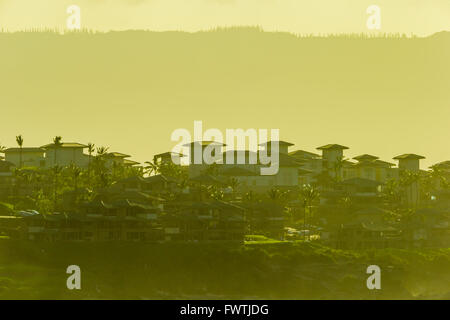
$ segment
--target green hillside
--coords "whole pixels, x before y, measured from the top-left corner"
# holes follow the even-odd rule
[[[450,253],[449,249],[433,250],[423,250],[337,251],[317,245],[302,243],[259,243],[243,245],[211,244],[168,244],[160,245],[136,243],[107,244],[103,243],[40,243],[0,241],[0,299],[186,299],[432,299],[448,299],[450,292]],[[82,280],[80,292],[66,290],[66,267],[73,264],[80,265]],[[369,291],[366,287],[366,267],[372,264],[380,265],[382,290]]]

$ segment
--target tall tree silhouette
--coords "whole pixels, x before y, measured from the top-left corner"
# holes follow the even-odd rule
[[[305,241],[307,236],[306,234],[306,230],[307,210],[310,217],[312,214],[312,207],[314,202],[319,198],[320,194],[318,190],[314,187],[308,184],[309,185],[304,185],[301,189],[299,194],[300,198],[303,202],[304,214],[304,229],[305,235],[304,233]]]
[[[56,167],[57,163],[57,151],[62,145],[62,137],[60,136],[55,136],[53,140],[54,148],[54,164]]]
[[[23,150],[23,146],[24,140],[22,136],[23,135],[19,135],[17,136],[16,137],[16,142],[20,149],[19,158],[19,168],[22,168],[22,162]]]
[[[147,161],[145,162],[146,166],[144,168],[145,172],[150,176],[154,174],[156,175],[160,171],[160,167],[156,161]]]
[[[54,211],[56,210],[57,206],[57,202],[58,182],[58,178],[62,171],[62,167],[55,165],[52,170],[54,175],[54,205],[53,207]]]
[[[54,158],[54,165],[53,169],[54,177],[54,206],[53,206],[55,211],[56,210],[57,204],[57,200],[58,180],[58,175],[60,174],[61,170],[57,163],[57,153],[58,149],[62,146],[62,137],[60,136],[56,136],[53,138]]]
[[[338,183],[339,182],[342,180],[342,170],[346,161],[348,160],[343,157],[338,157],[334,163],[333,166],[334,171],[335,175],[335,179]]]
[[[95,150],[95,144],[91,143],[88,143],[87,146],[89,158],[88,159],[88,179],[90,179],[91,173],[91,167],[92,155]]]
[[[109,149],[110,148],[106,147],[102,146],[103,147],[98,147],[97,150],[97,156],[101,158],[102,157],[106,155]]]

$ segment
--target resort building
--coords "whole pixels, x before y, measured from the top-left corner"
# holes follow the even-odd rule
[[[67,166],[73,164],[82,168],[87,168],[89,161],[89,156],[83,153],[84,149],[88,148],[88,146],[83,144],[77,143],[72,143],[62,143],[59,145],[55,145],[54,143],[45,145],[40,147],[41,149],[45,150],[45,164],[48,168],[56,166]]]
[[[13,171],[16,166],[12,163],[7,161],[1,160],[0,161],[0,197],[6,197],[12,194],[13,193],[12,186],[13,186],[15,182],[15,178],[13,172]]]
[[[368,248],[446,246],[450,240],[449,212],[450,204],[450,160],[437,163],[427,172],[420,169],[421,155],[405,154],[393,158],[398,161],[398,166],[370,154],[357,155],[348,161],[343,154],[348,147],[337,144],[330,144],[319,147],[321,154],[301,150],[289,151],[293,144],[285,141],[269,141],[259,145],[257,150],[224,150],[226,145],[211,141],[199,141],[188,144],[191,156],[188,165],[181,164],[182,154],[167,152],[155,155],[146,172],[125,167],[139,164],[129,159],[130,155],[118,152],[100,152],[96,157],[83,152],[87,146],[79,143],[50,144],[37,148],[12,148],[4,150],[5,157],[0,159],[0,211],[0,236],[21,239],[59,241],[244,241],[246,235],[281,240],[286,239],[286,233],[293,239],[309,237],[340,249],[361,249]],[[20,211],[26,207],[37,208],[33,202],[36,191],[46,196],[44,215],[32,210]],[[61,166],[61,190],[57,190],[51,175],[55,172],[38,168],[51,168],[56,165]],[[269,166],[277,167],[277,173],[265,176],[260,170]],[[398,213],[400,209],[414,213],[406,219]],[[212,155],[212,159],[204,159],[205,150]],[[85,172],[68,166],[73,165],[89,170]],[[278,155],[274,154],[274,144],[278,144]],[[428,189],[419,190],[422,184]]]
[[[41,148],[29,147],[24,147],[22,148],[9,148],[4,151],[5,156],[5,160],[13,164],[17,167],[45,167],[45,150]]]
[[[125,164],[126,158],[132,157],[129,155],[118,152],[110,152],[108,153],[104,155],[104,159],[106,159],[106,166],[110,168],[114,166],[121,165]]]
[[[406,197],[405,201],[407,202],[409,206],[414,208],[419,205],[420,197],[420,187],[419,180],[421,172],[420,167],[420,160],[426,158],[420,155],[414,154],[404,154],[392,158],[398,160],[399,177],[404,179],[407,188]]]
[[[421,159],[425,159],[425,157],[420,155],[414,154],[403,154],[393,158],[393,159],[398,160],[398,168],[401,170],[406,170],[412,172],[419,172],[420,170],[420,161]]]
[[[326,171],[333,177],[340,174],[342,169],[341,163],[344,159],[344,153],[343,155],[344,150],[350,149],[348,147],[337,144],[329,144],[316,148],[322,151],[322,171]]]
[[[367,179],[383,183],[390,179],[395,178],[397,174],[397,170],[393,168],[395,164],[380,160],[376,156],[365,154],[352,158],[358,162],[354,164],[347,170],[348,173],[346,178],[358,178]]]

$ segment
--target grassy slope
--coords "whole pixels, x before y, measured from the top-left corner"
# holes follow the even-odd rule
[[[90,299],[94,298],[131,299],[250,298],[280,299],[364,299],[449,298],[450,288],[450,249],[413,251],[397,250],[366,251],[362,252],[336,251],[322,246],[302,243],[260,243],[241,245],[181,244],[154,245],[150,244],[101,244],[65,243],[46,244],[0,241],[0,298],[47,299]],[[65,288],[66,275],[65,268],[72,264],[78,264],[82,270],[82,291],[72,292]],[[367,290],[365,284],[367,276],[365,270],[369,264],[378,264],[382,270],[382,291],[376,292]]]

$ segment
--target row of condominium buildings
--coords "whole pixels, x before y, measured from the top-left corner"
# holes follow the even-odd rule
[[[284,239],[311,236],[338,248],[405,247],[421,245],[448,246],[450,241],[449,215],[450,211],[450,192],[438,181],[433,203],[420,203],[419,183],[409,183],[406,202],[417,214],[405,224],[387,223],[384,218],[390,213],[381,200],[381,193],[389,180],[398,180],[403,170],[420,175],[426,172],[419,167],[423,156],[412,153],[394,156],[395,163],[382,160],[373,155],[363,154],[348,160],[344,154],[348,147],[337,144],[329,144],[317,148],[317,153],[301,150],[291,150],[294,144],[277,140],[279,153],[277,164],[279,169],[275,175],[261,175],[260,169],[268,164],[261,164],[256,154],[256,163],[251,164],[252,151],[227,151],[224,145],[218,145],[214,170],[211,164],[196,163],[191,159],[188,164],[179,167],[187,173],[188,183],[181,183],[177,178],[162,174],[132,176],[115,182],[110,186],[90,194],[84,189],[64,193],[62,211],[44,215],[31,209],[0,217],[0,231],[14,238],[34,240],[117,241],[198,241],[209,240],[242,241],[246,235],[262,235],[275,239]],[[76,143],[63,143],[57,146],[49,145],[38,148],[12,148],[4,150],[4,158],[0,162],[0,185],[7,194],[7,187],[14,184],[14,168],[20,166],[49,168],[55,165],[64,166],[73,164],[87,169],[91,155],[85,153],[87,145]],[[313,207],[305,209],[305,203],[299,200],[298,192],[305,184],[316,185],[321,193]],[[131,166],[140,166],[135,162],[127,159],[131,156],[118,152],[111,152],[104,155],[108,162]],[[154,164],[172,163],[174,159],[185,155],[166,152],[154,156]],[[450,180],[450,160],[433,165]],[[228,164],[223,160],[229,152],[245,160],[238,164]],[[197,146],[203,150],[216,142],[202,141],[190,144],[191,155]],[[213,186],[223,194],[219,197],[205,196],[205,187]],[[285,191],[288,196],[282,200],[267,195],[275,189]],[[260,148],[270,152],[273,142],[260,144]],[[293,228],[295,221],[304,218],[301,230]],[[351,199],[352,206],[347,208],[340,202],[344,198]],[[306,221],[306,212],[312,216],[320,215],[320,219]]]
[[[340,180],[345,180],[357,178],[365,179],[383,183],[390,179],[397,177],[399,170],[404,169],[416,172],[420,170],[420,160],[426,158],[416,154],[405,154],[394,157],[395,162],[381,160],[376,155],[364,154],[354,157],[350,160],[345,158],[344,152],[348,147],[337,144],[329,144],[317,148],[318,153],[301,150],[288,150],[295,145],[283,141],[279,141],[278,173],[272,176],[262,176],[259,169],[265,165],[257,163],[250,164],[251,153],[256,153],[255,158],[258,159],[259,154],[252,151],[225,151],[225,145],[220,146],[223,151],[222,155],[217,157],[221,173],[228,176],[233,176],[240,180],[241,186],[265,189],[276,186],[281,187],[289,187],[314,182],[321,173],[325,171],[332,177],[339,175]],[[87,145],[79,143],[62,143],[58,145],[50,144],[39,147],[7,148],[3,152],[5,157],[1,157],[3,172],[7,172],[8,167],[31,167],[50,168],[56,165],[63,166],[73,164],[86,169],[92,156],[86,153]],[[114,163],[132,166],[140,165],[138,162],[130,160],[130,155],[118,152],[109,152],[104,156],[110,164]],[[191,177],[201,174],[207,165],[194,163],[191,159],[189,166],[189,173]],[[230,152],[236,154],[235,159],[241,156],[245,163],[239,164],[226,164],[224,160]],[[172,161],[172,154],[168,152],[154,156],[161,161]],[[203,150],[215,142],[206,141],[191,143],[191,151],[197,143]],[[260,144],[260,148],[270,150],[272,142]]]

